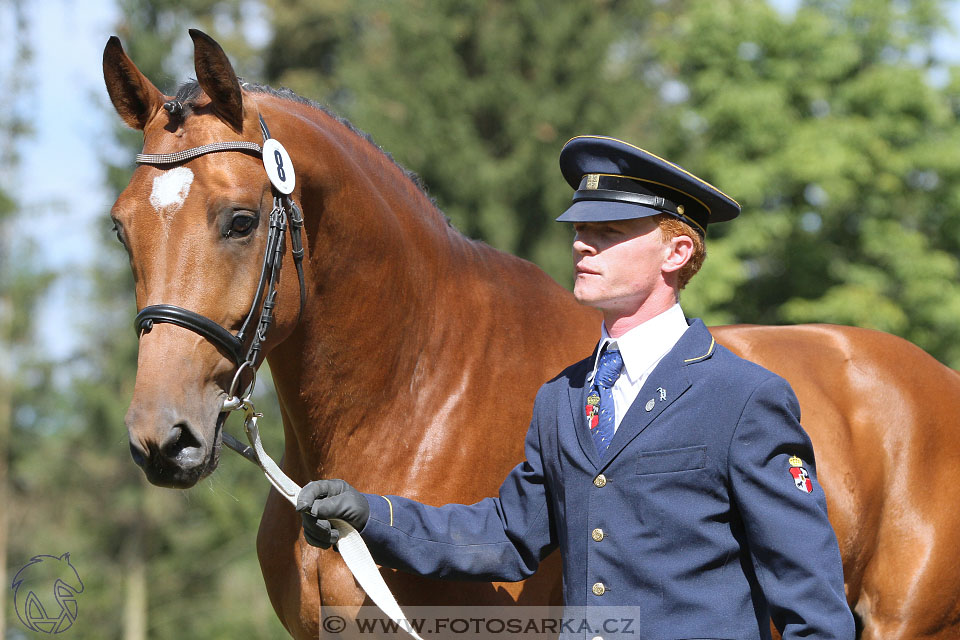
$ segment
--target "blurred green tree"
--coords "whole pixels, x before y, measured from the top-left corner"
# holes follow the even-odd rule
[[[37,360],[32,349],[31,309],[52,275],[29,269],[31,247],[18,245],[16,204],[4,196],[0,200],[0,343],[5,355],[0,361],[0,473],[8,457],[4,449],[9,444],[9,500],[0,499],[0,525],[10,519],[10,565],[13,572],[35,554],[68,551],[85,584],[76,621],[69,631],[75,638],[274,638],[284,634],[265,594],[254,547],[257,525],[268,488],[260,472],[238,457],[226,456],[218,473],[191,491],[178,493],[148,485],[130,458],[123,419],[135,379],[137,343],[131,324],[135,311],[132,280],[125,253],[113,237],[106,214],[100,224],[102,247],[88,273],[92,323],[77,317],[84,344],[64,363]],[[127,17],[119,30],[139,65],[162,89],[173,93],[177,84],[170,78],[191,76],[192,58],[169,55],[191,26],[202,26],[237,51],[243,51],[243,31],[254,9],[237,2],[124,2]],[[129,160],[107,168],[112,190],[116,193],[128,182],[141,134],[121,129],[118,123],[117,137]],[[20,130],[22,120],[8,120],[4,110],[4,162],[14,157],[5,151],[16,148],[12,133]],[[280,412],[263,397],[268,413],[278,425]],[[10,625],[13,637],[24,628]],[[29,71],[29,58],[24,56],[23,71]],[[26,6],[16,3],[22,17]],[[17,92],[12,80],[4,85]]]
[[[941,3],[930,1],[896,3],[879,0],[803,3],[794,14],[784,14],[763,3],[725,0],[693,4],[683,16],[661,19],[656,57],[664,67],[664,85],[676,99],[655,117],[665,154],[731,191],[744,207],[743,217],[730,225],[718,225],[708,244],[716,260],[708,260],[703,275],[692,283],[688,306],[716,322],[753,322],[757,323],[830,322],[880,329],[906,337],[951,366],[960,366],[960,284],[958,280],[960,157],[957,147],[957,69],[939,61],[931,44],[946,25]],[[628,123],[626,132],[641,131],[649,122]]]
[[[591,1],[587,2],[528,0],[472,3],[432,0],[387,3],[364,0],[348,4],[329,2],[270,2],[274,17],[274,38],[264,53],[267,82],[279,83],[327,104],[365,130],[404,165],[418,173],[441,208],[459,229],[500,249],[533,260],[562,282],[570,279],[569,228],[552,223],[570,196],[557,168],[557,155],[562,144],[575,134],[615,132],[630,116],[655,110],[659,99],[650,93],[640,73],[647,52],[634,46],[649,37],[646,17],[656,4],[648,0]]]
[[[622,1],[457,3],[449,0],[415,0],[399,3],[267,0],[274,17],[274,38],[264,53],[267,79],[323,101],[353,120],[422,177],[441,207],[463,232],[538,263],[561,282],[569,282],[569,230],[551,223],[571,195],[555,166],[562,142],[579,133],[620,136],[678,163],[727,191],[745,207],[740,220],[710,229],[708,261],[683,298],[686,310],[713,323],[833,322],[881,329],[909,338],[948,364],[960,366],[958,247],[957,108],[957,70],[938,59],[931,43],[948,29],[944,2],[930,1],[849,0],[801,2],[791,11],[781,3],[728,0],[707,3]]]
[[[0,84],[6,88],[0,100],[0,184],[0,354],[0,488],[0,637],[5,637],[9,610],[7,586],[13,578],[7,571],[8,561],[16,561],[15,544],[10,533],[17,523],[12,503],[17,494],[15,484],[16,476],[11,469],[24,447],[14,436],[17,416],[29,416],[37,399],[33,391],[49,369],[49,364],[35,346],[34,309],[52,280],[52,274],[36,265],[31,258],[36,252],[35,243],[24,240],[24,212],[11,194],[15,185],[12,179],[18,165],[18,144],[31,133],[27,116],[18,100],[29,88],[29,67],[33,54],[28,39],[28,15],[22,2],[15,0],[6,7],[11,28],[13,53],[11,63],[0,72]]]

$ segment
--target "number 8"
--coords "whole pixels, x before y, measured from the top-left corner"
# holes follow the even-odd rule
[[[276,161],[277,167],[277,173],[280,180],[285,182],[286,178],[284,169],[282,156],[279,150],[274,150],[274,156]]]

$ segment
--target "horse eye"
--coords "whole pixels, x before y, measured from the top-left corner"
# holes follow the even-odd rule
[[[121,231],[119,226],[115,221],[112,226],[112,230],[115,234],[118,241],[122,244],[124,244]]]
[[[254,227],[256,220],[255,216],[245,215],[237,215],[231,219],[231,223],[226,235],[236,237],[242,237],[248,235]]]

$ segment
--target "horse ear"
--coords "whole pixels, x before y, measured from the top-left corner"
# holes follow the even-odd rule
[[[190,29],[189,32],[195,47],[195,68],[199,85],[211,99],[214,110],[223,120],[238,132],[242,132],[243,122],[243,109],[241,87],[232,66],[224,51],[215,40],[203,32],[196,29]]]
[[[112,36],[107,42],[103,56],[103,68],[105,84],[111,100],[116,110],[125,123],[132,128],[143,130],[150,119],[162,106],[164,96],[139,70],[125,53],[118,37]]]

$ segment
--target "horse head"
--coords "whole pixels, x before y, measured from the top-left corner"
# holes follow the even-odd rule
[[[259,329],[256,322],[247,328],[252,305],[261,309],[260,282],[276,194],[257,150],[264,137],[256,99],[243,90],[223,49],[207,35],[192,29],[197,82],[184,85],[175,97],[162,94],[134,65],[115,36],[106,45],[103,60],[105,82],[113,105],[125,124],[143,131],[143,158],[111,210],[118,238],[127,250],[134,276],[138,309],[165,310],[167,314],[137,320],[141,336],[134,394],[126,418],[132,456],[153,484],[186,488],[215,470],[222,442],[223,407],[244,351]],[[276,297],[267,304],[275,307],[269,341],[253,357],[253,366],[296,325],[300,302],[295,278],[278,279]],[[205,152],[185,160],[172,160],[161,155],[199,148]],[[224,142],[247,144],[223,151],[206,149],[205,145]],[[231,350],[231,336],[243,328],[248,332]],[[292,261],[291,252],[285,250],[279,264]]]

